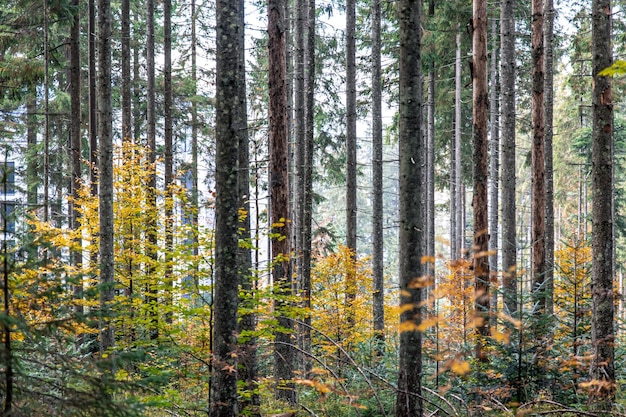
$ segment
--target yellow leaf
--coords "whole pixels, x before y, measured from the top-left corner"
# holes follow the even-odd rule
[[[466,361],[453,360],[451,365],[450,368],[451,371],[458,375],[464,375],[470,371],[470,364]]]
[[[420,331],[420,326],[416,323],[414,321],[408,320],[403,322],[399,325],[398,329],[400,333],[405,332],[411,332]]]
[[[434,256],[430,256],[426,255],[421,257],[421,263],[423,264],[430,263],[434,263],[436,259],[435,258]]]

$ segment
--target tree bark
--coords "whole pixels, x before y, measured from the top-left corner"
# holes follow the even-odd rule
[[[554,23],[555,13],[553,0],[544,0],[544,55],[545,59],[544,78],[544,122],[545,126],[544,147],[546,196],[545,249],[546,256],[545,261],[546,311],[547,316],[552,316],[554,308],[554,251],[555,243],[554,210],[554,183],[553,160],[553,124],[554,90]]]
[[[70,228],[75,231],[79,229],[80,225],[80,213],[78,209],[77,204],[79,194],[78,192],[82,184],[81,147],[81,96],[80,73],[80,25],[79,0],[73,0],[72,3],[75,9],[72,24],[70,38],[70,92],[71,110],[72,116],[70,124],[70,153],[71,171],[70,192],[73,198],[70,202]],[[71,253],[71,262],[75,267],[80,267],[82,260],[82,250],[73,250]],[[78,281],[74,286],[74,297],[77,299],[82,299],[83,293],[83,284],[82,279],[79,275]],[[84,310],[80,302],[74,309],[78,314],[82,314]],[[82,239],[77,239],[76,243],[81,244]]]
[[[473,199],[474,223],[474,238],[473,242],[474,250],[475,298],[476,315],[479,320],[477,328],[476,357],[482,361],[487,361],[487,354],[484,348],[484,342],[489,333],[489,320],[488,316],[490,305],[489,293],[490,283],[488,256],[487,257],[489,235],[488,228],[488,201],[487,197],[488,181],[488,152],[487,129],[488,96],[487,81],[487,19],[486,0],[474,0],[473,5],[473,149],[474,170],[473,175],[474,189]]]
[[[242,33],[244,27],[241,20],[243,15],[243,1],[219,0],[216,5],[217,22],[216,107],[216,195],[215,276],[213,366],[214,373],[211,388],[210,417],[230,417],[238,415],[237,373],[237,325],[239,297],[240,272],[238,262],[241,258],[239,254],[239,216],[240,200],[238,183],[240,176],[238,172],[239,147],[247,133],[246,127],[245,108],[241,104],[243,74]]]
[[[165,207],[165,262],[166,262],[164,274],[165,292],[164,297],[167,310],[173,308],[173,267],[172,263],[173,257],[174,235],[174,217],[173,197],[174,173],[173,150],[173,133],[172,110],[173,105],[172,94],[172,48],[171,13],[171,0],[163,0],[164,26],[164,67],[163,71],[164,75],[164,185]],[[166,322],[171,324],[173,319],[173,312],[167,311],[165,315]]]
[[[545,331],[545,320],[544,316],[546,303],[545,274],[545,162],[544,135],[544,62],[543,39],[543,0],[532,0],[532,135],[533,139],[531,151],[532,165],[532,233],[531,237],[533,301],[535,305],[533,313],[538,321],[534,327],[536,336],[542,338]]]
[[[400,29],[400,54],[399,69],[400,73],[399,134],[400,175],[399,190],[400,211],[399,215],[400,229],[400,303],[403,309],[400,319],[402,331],[400,335],[398,389],[396,403],[396,417],[421,417],[423,412],[421,393],[422,363],[422,334],[414,328],[421,323],[422,313],[420,304],[422,300],[422,291],[416,280],[421,275],[422,267],[421,262],[423,233],[423,208],[422,169],[418,162],[422,152],[422,112],[421,105],[423,98],[420,72],[421,52],[420,2],[416,0],[401,0],[396,4]]]
[[[288,303],[285,298],[291,294],[292,282],[289,257],[290,257],[289,196],[288,146],[286,65],[285,0],[268,0],[268,39],[269,61],[269,100],[270,172],[270,206],[272,229],[272,252],[273,266],[272,273],[275,295],[275,312],[278,316],[278,326],[288,331],[276,331],[274,341],[275,376],[278,381],[276,397],[288,401],[291,405],[296,403],[295,391],[292,383],[294,363],[291,332],[293,328],[293,321],[285,315]]]
[[[501,73],[501,98],[502,174],[501,182],[502,226],[502,248],[503,300],[504,312],[512,316],[518,311],[517,294],[517,270],[516,207],[516,137],[515,86],[516,72],[515,49],[516,36],[515,31],[515,0],[501,0],[501,59],[500,63]]]
[[[100,326],[101,352],[105,352],[114,345],[114,331],[110,308],[114,298],[114,261],[113,186],[113,145],[112,122],[111,69],[111,7],[110,0],[98,0],[98,132],[99,146],[98,150],[99,162],[98,178],[99,192],[99,226],[100,248],[99,252],[101,299],[101,312],[102,316]]]
[[[357,239],[357,150],[356,123],[357,116],[356,111],[356,38],[355,33],[356,21],[355,0],[346,0],[346,151],[347,155],[346,174],[346,245],[352,252],[353,259],[356,259]],[[355,321],[353,304],[356,297],[356,284],[354,274],[348,273],[346,277],[346,318],[349,328]]]
[[[383,354],[385,335],[384,296],[384,266],[383,262],[384,250],[383,219],[383,136],[382,113],[382,92],[381,79],[382,75],[381,64],[381,0],[372,0],[372,152],[372,227],[373,231],[372,240],[373,288],[373,326],[375,337],[378,343],[377,348],[378,354]]]
[[[147,77],[146,100],[146,110],[148,158],[151,172],[148,183],[147,209],[150,213],[147,226],[147,254],[150,259],[147,271],[148,277],[146,301],[150,316],[150,340],[156,340],[159,334],[158,323],[158,283],[156,277],[157,245],[156,178],[156,109],[155,76],[155,31],[154,0],[146,0],[146,24],[147,34],[146,67]]]
[[[490,253],[489,258],[489,263],[491,275],[491,300],[490,304],[492,312],[497,313],[498,305],[499,279],[498,251],[499,207],[499,154],[500,138],[499,134],[498,77],[497,72],[498,50],[498,43],[497,20],[493,18],[491,24],[492,46],[490,68],[490,156],[489,175],[490,179],[489,198],[489,229],[490,233],[489,246]],[[497,319],[495,313],[491,318],[491,322],[494,327],[497,323]]]
[[[593,114],[592,177],[593,190],[592,221],[592,339],[593,353],[591,376],[598,385],[591,388],[589,399],[590,406],[599,411],[610,411],[613,407],[616,389],[614,355],[615,332],[614,327],[614,299],[613,282],[615,266],[614,251],[614,232],[613,133],[613,104],[610,78],[599,76],[599,72],[612,64],[611,29],[611,0],[592,0],[592,38]]]

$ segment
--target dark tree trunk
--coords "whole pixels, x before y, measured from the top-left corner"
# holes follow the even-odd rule
[[[121,100],[122,122],[122,137],[123,141],[132,143],[132,129],[131,125],[132,121],[131,96],[131,71],[130,30],[130,0],[122,0],[121,7]]]
[[[356,20],[355,0],[346,0],[346,151],[347,155],[346,176],[346,245],[352,252],[352,257],[356,260],[357,234],[357,166],[356,107],[356,38],[355,34]],[[348,273],[346,277],[346,318],[349,328],[355,321],[353,304],[356,297],[356,284],[354,274]]]
[[[272,233],[281,238],[272,238],[273,277],[275,296],[275,312],[278,316],[278,327],[285,329],[293,329],[293,321],[285,315],[288,304],[285,298],[291,294],[292,282],[289,258],[291,248],[290,244],[289,209],[289,192],[287,112],[285,13],[285,0],[269,0],[268,5],[268,39],[269,61],[269,97],[270,181],[270,205]],[[279,381],[276,393],[277,398],[285,400],[292,404],[296,403],[294,386],[289,381],[293,378],[294,358],[293,343],[290,331],[276,331],[274,341],[275,377]]]
[[[114,332],[110,308],[114,298],[114,261],[113,186],[113,146],[112,123],[111,68],[111,7],[110,0],[98,0],[98,132],[99,146],[98,150],[99,162],[98,180],[99,192],[99,225],[100,249],[99,253],[102,321],[100,326],[101,352],[105,352],[114,345]]]
[[[598,73],[612,64],[611,29],[611,7],[610,0],[593,0],[592,5],[593,127],[592,166],[593,199],[592,220],[592,309],[592,338],[593,354],[591,377],[598,385],[592,387],[589,399],[590,406],[599,411],[610,411],[613,407],[616,389],[614,355],[615,332],[614,327],[614,293],[613,289],[614,267],[614,211],[613,154],[614,150],[613,139],[614,130],[613,121],[613,104],[610,78],[599,76]]]
[[[500,64],[501,72],[501,92],[502,156],[501,200],[502,208],[502,246],[503,300],[504,312],[509,315],[513,315],[518,311],[517,294],[517,276],[516,201],[516,152],[515,145],[516,141],[515,82],[516,77],[515,44],[516,40],[515,29],[515,0],[501,0],[501,60]]]
[[[238,73],[239,77],[237,97],[237,105],[239,109],[243,109],[240,114],[242,130],[239,135],[238,164],[238,184],[239,208],[245,212],[245,216],[239,226],[240,238],[247,243],[251,241],[250,200],[250,172],[248,131],[246,83],[245,68],[245,39],[244,16],[244,1],[238,0],[239,9],[238,24],[244,29],[239,31],[237,49],[239,54]],[[260,417],[260,397],[258,391],[258,368],[256,346],[257,338],[251,335],[256,330],[257,316],[253,313],[248,313],[241,316],[240,323],[240,333],[247,332],[248,336],[241,342],[243,351],[240,356],[239,377],[247,391],[247,395],[240,399],[240,409],[243,414],[255,417]],[[252,270],[251,248],[245,244],[239,246],[237,263],[238,265],[241,290],[245,297],[239,303],[247,303],[246,307],[253,309],[256,303],[255,292],[255,275]]]
[[[400,319],[402,331],[400,335],[398,389],[396,403],[396,417],[421,417],[423,412],[421,396],[422,362],[422,335],[416,328],[421,322],[422,316],[421,307],[422,291],[416,283],[416,278],[420,276],[422,271],[421,259],[422,255],[423,225],[423,211],[422,168],[417,162],[423,152],[422,145],[422,114],[421,105],[423,98],[420,72],[421,50],[420,2],[415,0],[401,0],[396,4],[400,29],[400,57],[399,68],[400,72],[399,135],[400,175],[399,191],[400,207],[399,219],[400,223],[400,303],[403,309]]]
[[[165,288],[165,299],[166,309],[171,309],[173,306],[173,267],[172,263],[173,255],[174,238],[173,234],[174,220],[173,193],[174,177],[172,109],[173,105],[172,96],[172,45],[171,22],[171,0],[164,0],[163,4],[164,8],[164,99],[164,156],[165,220],[165,262],[166,262],[164,274]],[[173,313],[169,310],[165,315],[167,323],[172,324]]]
[[[480,319],[477,328],[478,336],[476,346],[476,357],[482,361],[487,361],[487,353],[484,347],[485,338],[489,335],[489,320],[488,316],[490,303],[489,294],[490,283],[489,266],[487,253],[489,236],[488,229],[488,155],[487,124],[488,102],[487,75],[487,19],[486,0],[474,0],[473,5],[473,149],[474,170],[473,174],[474,190],[473,199],[474,223],[474,238],[473,242],[474,252],[475,298],[476,316]]]
[[[382,92],[381,79],[382,75],[381,64],[381,0],[372,0],[372,148],[373,152],[372,159],[372,228],[373,232],[372,241],[373,289],[373,327],[376,339],[378,343],[377,348],[378,353],[381,354],[384,347],[385,334],[384,329],[385,325],[384,306],[384,266],[383,262],[384,248],[383,223],[383,137],[382,114]]]
[[[148,160],[151,171],[148,183],[147,207],[149,214],[147,229],[147,254],[150,259],[147,270],[148,278],[146,301],[151,319],[150,328],[150,340],[156,340],[159,334],[158,323],[158,283],[156,279],[157,246],[156,179],[156,114],[155,79],[155,31],[154,0],[146,0],[146,21],[147,37],[146,60],[147,81],[146,98],[147,115],[146,119],[147,129]]]
[[[497,312],[499,287],[498,272],[499,268],[498,261],[499,198],[499,148],[500,144],[499,137],[498,78],[497,73],[498,51],[497,20],[493,17],[491,25],[492,44],[490,68],[490,155],[489,175],[490,177],[489,200],[490,204],[489,223],[489,229],[490,233],[489,246],[490,251],[489,260],[491,275],[491,301],[490,303],[492,312]],[[495,313],[491,318],[491,322],[495,327],[497,321]]]
[[[315,75],[315,22],[316,4],[315,0],[308,0],[306,56],[307,61],[305,86],[306,94],[305,119],[306,128],[305,135],[304,187],[303,194],[304,206],[302,214],[302,270],[301,277],[302,283],[301,292],[303,299],[303,307],[311,309],[311,287],[312,235],[313,171],[314,135]],[[305,325],[301,332],[302,346],[305,352],[311,352],[311,318],[308,314],[304,319]],[[309,374],[311,366],[310,360],[307,356],[304,360],[304,367],[305,375]]]
[[[243,37],[243,1],[219,0],[216,5],[217,21],[217,55],[216,77],[217,81],[216,110],[216,190],[215,279],[213,366],[214,371],[211,388],[210,417],[230,417],[238,415],[237,372],[237,324],[239,297],[240,270],[238,264],[239,244],[239,214],[240,200],[238,183],[240,176],[238,172],[239,145],[244,142],[247,135],[245,109],[242,105],[243,55],[241,50]]]
[[[545,320],[544,316],[546,303],[545,276],[545,176],[544,131],[544,62],[543,39],[543,0],[532,0],[532,135],[533,139],[531,151],[532,163],[532,231],[531,240],[532,262],[532,277],[533,299],[535,306],[533,312],[538,322],[534,325],[536,337],[543,338],[545,331]]]
[[[545,249],[546,256],[545,261],[546,313],[549,317],[553,314],[554,306],[554,248],[555,244],[554,217],[554,183],[553,160],[553,119],[554,97],[554,23],[555,13],[553,0],[544,0],[544,54],[545,58],[544,85],[544,95],[545,135],[544,139],[546,196]]]
[[[98,145],[97,132],[97,104],[96,81],[96,34],[97,30],[95,16],[95,0],[88,0],[88,35],[89,87],[89,133],[90,155],[90,179],[91,195],[95,197],[98,191],[97,188]]]
[[[70,124],[70,151],[71,171],[70,192],[73,198],[70,202],[70,228],[73,230],[78,230],[80,226],[79,216],[80,216],[77,204],[82,177],[81,167],[81,97],[80,74],[80,27],[79,0],[73,0],[72,4],[75,8],[75,13],[73,17],[70,39],[70,90],[71,110],[72,116]],[[78,268],[82,262],[82,250],[73,250],[71,254],[71,263]],[[83,287],[82,278],[78,277],[79,281],[74,285],[74,295],[76,299],[82,299]],[[80,302],[75,308],[77,313],[81,314],[84,310]],[[80,245],[80,239],[77,243]]]

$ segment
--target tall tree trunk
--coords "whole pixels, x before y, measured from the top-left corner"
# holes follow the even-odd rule
[[[289,197],[288,146],[286,64],[285,13],[285,0],[268,0],[268,39],[269,61],[269,97],[270,175],[270,205],[272,232],[278,237],[272,238],[273,277],[275,296],[275,311],[278,316],[278,326],[282,329],[293,329],[293,322],[286,314],[288,303],[285,298],[291,294],[292,282],[289,258],[290,254]],[[295,389],[289,381],[293,378],[294,358],[293,344],[290,330],[275,332],[274,344],[275,376],[279,382],[276,392],[277,398],[285,400],[292,404],[296,404]]]
[[[156,108],[155,85],[155,27],[154,0],[146,0],[146,19],[147,39],[146,62],[147,81],[146,98],[147,115],[146,119],[147,125],[147,139],[149,168],[151,171],[148,182],[147,208],[149,212],[147,228],[147,254],[150,259],[147,271],[148,277],[146,301],[150,313],[150,340],[156,340],[159,334],[158,323],[158,284],[155,273],[158,254],[157,249],[156,173]]]
[[[192,187],[191,199],[192,209],[191,217],[192,221],[192,241],[194,259],[199,253],[199,233],[198,229],[199,213],[199,198],[198,175],[198,110],[195,98],[191,104],[191,144],[192,160],[191,165]],[[196,0],[191,0],[191,76],[194,99],[197,94],[197,85],[198,81],[197,72],[197,40],[196,29],[197,21]],[[194,262],[193,273],[193,284],[197,289],[198,283],[198,263]]]
[[[487,81],[487,19],[486,0],[474,0],[473,5],[473,133],[473,156],[474,170],[473,174],[474,188],[473,200],[474,220],[474,238],[473,242],[474,252],[475,298],[476,316],[481,319],[477,327],[476,357],[482,361],[487,361],[487,353],[484,347],[485,338],[489,335],[489,321],[488,316],[490,303],[489,294],[490,283],[489,266],[487,253],[489,236],[488,229],[488,201],[487,197],[488,181],[488,156],[487,125],[488,96]]]
[[[97,194],[97,178],[98,154],[97,147],[98,143],[97,132],[97,104],[96,81],[96,40],[95,36],[97,31],[95,17],[95,0],[88,0],[88,39],[89,83],[89,133],[90,155],[90,179],[91,195],[95,197]]]
[[[246,126],[245,109],[242,105],[243,56],[241,49],[243,37],[243,1],[219,0],[216,5],[217,21],[217,47],[216,144],[216,225],[215,244],[216,250],[215,279],[213,368],[214,374],[211,389],[210,417],[228,417],[237,415],[237,354],[237,314],[239,299],[240,272],[238,263],[239,245],[239,213],[240,201],[238,181],[240,177],[238,173],[239,145],[243,143],[247,134]]]
[[[553,0],[544,0],[544,55],[545,59],[544,78],[544,111],[545,135],[544,139],[545,165],[546,201],[545,224],[545,256],[546,315],[552,316],[554,308],[554,253],[555,241],[554,212],[554,183],[553,160],[553,119],[554,97],[554,24],[555,13]]]
[[[493,312],[497,312],[498,306],[498,294],[499,290],[498,269],[498,239],[499,217],[499,148],[500,144],[499,137],[498,84],[497,68],[498,54],[498,44],[497,19],[493,17],[491,26],[492,46],[490,68],[490,162],[490,178],[489,199],[490,203],[489,226],[490,233],[489,246],[491,252],[489,259],[492,286],[491,291],[491,308]],[[497,324],[496,315],[493,315],[491,320],[492,326]]]
[[[422,363],[422,335],[415,328],[421,323],[422,315],[421,309],[422,291],[415,279],[421,275],[422,267],[421,263],[423,234],[422,203],[423,199],[422,180],[422,169],[418,162],[422,153],[422,114],[421,105],[423,98],[420,71],[421,36],[420,19],[420,2],[416,0],[400,0],[397,5],[397,10],[400,29],[400,59],[399,136],[400,176],[399,188],[400,210],[399,216],[400,226],[400,303],[403,311],[400,317],[402,331],[400,335],[398,388],[396,403],[396,417],[421,417],[423,412],[421,393]]]
[[[425,254],[431,258],[427,264],[425,273],[432,278],[432,283],[434,286],[435,278],[435,264],[434,259],[436,255],[435,250],[435,66],[434,59],[431,57],[428,76],[428,100],[426,112],[427,120],[426,151],[426,192],[427,196],[426,217],[426,225],[425,230],[427,230]],[[434,13],[435,9],[434,0],[429,0],[429,18],[434,20]],[[430,298],[430,294],[427,294],[428,298]],[[430,292],[432,288],[428,287]]]
[[[238,107],[243,110],[240,112],[242,131],[239,135],[238,164],[238,183],[239,207],[245,214],[243,221],[239,223],[240,238],[246,242],[251,242],[250,197],[250,175],[249,144],[247,110],[247,97],[245,67],[245,48],[244,1],[240,0],[238,21],[243,29],[239,31],[237,48],[239,55],[239,61],[238,65],[239,77],[237,97]],[[243,343],[243,352],[240,357],[239,376],[249,394],[240,399],[240,409],[243,414],[255,417],[260,417],[260,396],[258,392],[258,367],[256,350],[257,337],[247,336]],[[255,282],[256,278],[252,270],[251,248],[245,244],[239,246],[237,263],[238,265],[241,290],[245,297],[240,303],[248,303],[247,307],[252,308],[256,307],[255,288]],[[257,316],[253,313],[246,313],[240,317],[240,334],[246,332],[250,335],[256,330]]]
[[[382,92],[381,79],[382,75],[381,64],[381,0],[372,0],[372,110],[372,223],[372,236],[373,292],[373,329],[378,344],[376,348],[378,354],[383,354],[385,335],[384,296],[384,266],[383,262],[384,250],[383,219],[383,136],[382,113]]]
[[[133,54],[133,83],[132,108],[133,136],[135,144],[139,144],[141,143],[140,139],[143,133],[142,116],[142,108],[141,99],[145,94],[141,87],[140,79],[140,42],[135,32],[134,35],[135,39],[132,46]],[[135,28],[139,27],[139,20],[141,7],[137,4],[133,10],[133,27]]]
[[[461,135],[461,127],[462,123],[461,114],[461,92],[462,88],[461,79],[461,34],[457,31],[456,38],[455,77],[455,110],[454,143],[454,161],[455,203],[455,224],[456,228],[455,232],[454,255],[453,259],[457,259],[460,256],[464,256],[465,249],[464,200],[464,187],[462,181],[462,167],[461,162],[462,158]]]
[[[100,328],[101,346],[101,352],[105,352],[114,345],[114,332],[110,309],[114,296],[114,261],[113,186],[113,146],[112,123],[111,68],[111,7],[110,0],[98,0],[98,132],[99,146],[98,150],[99,162],[98,178],[99,192],[99,225],[100,249],[99,254],[102,316]]]
[[[29,209],[34,209],[38,201],[38,162],[39,161],[37,149],[37,134],[39,126],[37,122],[37,108],[36,87],[32,86],[29,90],[29,97],[26,104],[27,130],[27,145],[26,178],[27,200]]]
[[[70,124],[70,150],[71,172],[70,191],[73,199],[70,203],[70,228],[75,231],[79,229],[80,225],[79,218],[80,216],[77,204],[82,177],[81,168],[81,97],[80,74],[80,25],[79,0],[73,0],[72,3],[75,9],[72,25],[70,39],[70,90],[71,110],[72,116]],[[71,253],[71,263],[78,268],[82,262],[82,250],[73,250]],[[74,295],[76,299],[82,299],[83,287],[82,279],[79,274],[79,280],[74,287]],[[80,302],[75,308],[77,313],[82,314],[84,310]],[[80,245],[81,239],[76,242]]]
[[[298,279],[298,289],[302,286],[302,278],[301,274],[303,238],[302,234],[303,226],[303,212],[304,206],[303,202],[304,188],[305,130],[305,36],[305,24],[307,8],[307,0],[295,0],[295,18],[294,35],[295,41],[293,58],[294,58],[294,121],[294,154],[295,166],[293,203],[294,207],[294,230],[296,254],[295,262]]]
[[[516,151],[515,146],[516,142],[515,81],[516,77],[515,44],[516,40],[515,27],[515,0],[501,0],[501,58],[500,62],[501,74],[501,91],[502,156],[501,200],[502,208],[502,241],[503,303],[505,313],[512,316],[518,311],[517,294],[517,266],[516,211]]]
[[[306,93],[305,118],[306,127],[305,132],[304,190],[303,197],[304,203],[302,223],[302,272],[301,276],[302,284],[301,292],[303,299],[303,306],[309,310],[311,306],[311,277],[312,245],[313,173],[314,142],[315,107],[315,42],[316,38],[315,23],[316,4],[315,0],[309,0],[307,16],[306,69],[305,89]],[[301,333],[303,348],[305,352],[311,352],[311,316],[307,314],[304,318],[305,325]],[[311,370],[311,360],[307,357],[304,362],[305,378]]]
[[[593,191],[592,220],[592,310],[592,338],[593,354],[591,377],[598,385],[592,387],[589,399],[590,406],[599,411],[610,411],[613,407],[616,389],[614,355],[615,332],[614,327],[614,293],[613,289],[614,267],[614,229],[613,136],[613,104],[610,78],[599,76],[599,72],[612,64],[611,29],[611,0],[592,0],[592,33],[593,117],[592,174]]]
[[[165,287],[165,299],[166,309],[173,307],[173,267],[172,263],[173,257],[174,235],[174,220],[173,193],[174,177],[172,109],[173,105],[172,96],[172,44],[171,21],[171,0],[164,0],[164,75],[164,167],[165,209],[165,271],[164,275]],[[166,313],[166,321],[171,324],[173,317],[172,311]]]
[[[346,151],[347,155],[346,174],[346,245],[352,252],[352,257],[356,260],[357,235],[356,231],[357,225],[357,167],[356,106],[356,38],[355,34],[356,20],[355,0],[346,0]],[[354,274],[348,273],[346,277],[346,318],[349,329],[355,322],[353,303],[356,297],[356,284]]]
[[[121,100],[122,122],[122,138],[124,142],[132,143],[132,129],[131,125],[132,121],[131,94],[131,62],[130,39],[130,0],[122,0],[121,7]]]
[[[47,223],[49,215],[49,193],[50,171],[50,122],[49,99],[49,65],[50,57],[49,34],[49,10],[47,0],[44,0],[43,8],[44,10],[44,26],[43,30],[44,34],[44,136],[43,140],[44,144],[43,157],[43,221]]]
[[[543,338],[545,331],[545,308],[546,304],[545,273],[545,165],[544,142],[544,62],[543,39],[543,0],[532,0],[532,134],[533,138],[531,151],[532,165],[532,234],[531,239],[532,261],[532,280],[534,308],[533,312],[538,321],[534,326],[536,336]]]

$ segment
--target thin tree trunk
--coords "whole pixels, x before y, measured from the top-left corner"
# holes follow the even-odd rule
[[[122,0],[121,7],[121,99],[122,121],[122,140],[128,143],[132,143],[132,130],[131,126],[132,120],[131,114],[132,110],[131,105],[131,71],[130,30],[130,0]]]
[[[356,38],[355,34],[356,20],[355,0],[346,0],[346,151],[347,155],[346,174],[346,246],[351,250],[353,259],[356,259],[357,239],[357,169],[356,104]],[[355,321],[353,304],[356,297],[356,284],[354,274],[348,273],[346,277],[346,320],[350,329]]]
[[[456,238],[454,259],[465,256],[465,240],[464,203],[464,187],[462,181],[462,167],[461,162],[462,158],[461,135],[461,127],[462,123],[461,114],[461,91],[462,87],[461,82],[461,34],[457,31],[456,40],[455,77],[455,126],[454,139],[455,157],[454,161],[455,167],[454,171],[455,175],[456,195],[455,194],[456,206],[455,219],[456,229],[455,234]]]
[[[591,379],[599,384],[591,389],[588,403],[597,411],[609,411],[613,409],[616,389],[614,354],[615,333],[614,326],[614,298],[613,283],[615,266],[614,255],[614,230],[613,133],[613,103],[610,77],[601,77],[598,73],[612,64],[613,60],[611,42],[611,7],[610,0],[592,0],[592,7],[593,136],[592,155],[592,181],[593,185],[592,226],[593,233],[592,242],[592,335],[593,357],[591,369]]]
[[[111,318],[111,306],[114,296],[114,255],[113,192],[113,151],[111,85],[111,8],[110,0],[98,0],[98,132],[99,146],[98,150],[99,162],[98,178],[99,194],[99,226],[100,248],[99,255],[101,295],[101,312],[102,316],[100,328],[101,346],[101,352],[105,352],[114,345],[114,330]]]
[[[38,201],[38,185],[39,181],[37,173],[38,169],[37,134],[38,130],[37,115],[36,117],[37,109],[36,88],[33,86],[30,90],[30,95],[26,104],[27,130],[27,145],[26,178],[27,200],[29,209],[34,209]]]
[[[165,262],[166,262],[164,274],[165,288],[165,299],[166,309],[173,309],[173,270],[174,220],[173,193],[174,177],[172,109],[173,105],[172,96],[172,45],[171,22],[171,0],[164,0],[164,70],[164,163],[165,213]],[[165,315],[166,322],[171,324],[173,319],[173,312],[169,311]]]
[[[150,317],[150,340],[156,340],[159,334],[158,323],[158,284],[155,272],[157,259],[157,238],[156,185],[156,124],[155,71],[155,43],[154,0],[146,0],[146,17],[147,39],[146,62],[147,81],[146,98],[147,115],[146,119],[147,125],[146,131],[147,135],[148,157],[149,167],[151,171],[148,182],[147,209],[149,213],[147,228],[147,254],[150,259],[147,270],[148,280],[146,288],[146,302],[148,306]]]
[[[372,0],[372,148],[373,152],[372,159],[372,214],[373,228],[372,245],[373,283],[373,327],[377,344],[376,349],[378,354],[382,354],[384,349],[385,334],[384,297],[384,266],[383,262],[384,250],[383,219],[383,136],[382,113],[382,92],[381,79],[382,75],[381,64],[381,0]]]
[[[295,389],[289,381],[293,378],[294,360],[293,344],[290,330],[293,329],[293,321],[285,315],[288,303],[285,298],[291,294],[292,282],[289,258],[291,248],[290,244],[289,209],[289,193],[287,103],[286,67],[285,0],[268,0],[268,35],[269,67],[273,69],[269,74],[269,100],[270,170],[270,205],[272,233],[280,237],[272,238],[273,277],[275,296],[275,311],[278,316],[278,326],[289,331],[276,331],[274,341],[275,376],[279,382],[276,392],[277,398],[285,400],[292,404],[296,403]]]
[[[311,282],[312,240],[313,178],[314,140],[315,96],[315,42],[316,38],[315,23],[316,4],[315,0],[308,0],[306,55],[307,64],[305,85],[306,95],[305,118],[306,130],[305,147],[304,192],[303,197],[304,201],[302,238],[303,242],[302,251],[302,288],[303,306],[309,310],[311,306]],[[305,352],[311,352],[311,316],[307,314],[304,318],[305,327],[301,333],[303,348]],[[304,364],[305,377],[311,372],[311,360],[307,357]]]
[[[70,88],[71,112],[73,116],[70,123],[70,149],[71,171],[70,191],[73,199],[70,203],[70,228],[75,231],[79,229],[80,225],[79,219],[80,215],[77,205],[82,176],[81,171],[81,97],[80,74],[80,25],[79,0],[73,0],[72,4],[75,8],[72,25],[70,39]],[[80,267],[82,260],[82,250],[73,250],[71,253],[71,263],[76,267]],[[82,299],[83,287],[82,279],[79,274],[78,281],[74,287],[74,297],[77,299]],[[82,314],[84,310],[80,302],[75,308],[76,313]],[[81,239],[76,241],[80,245]]]
[[[554,183],[553,160],[553,119],[554,97],[554,23],[555,13],[553,0],[544,0],[544,54],[545,58],[544,89],[545,135],[544,139],[546,196],[545,249],[546,256],[545,260],[546,312],[547,316],[552,316],[554,308],[554,251],[555,243],[554,210]]]
[[[474,237],[473,242],[474,252],[475,295],[476,317],[482,319],[477,326],[476,357],[482,361],[488,361],[487,353],[484,347],[485,339],[489,334],[489,322],[488,315],[490,307],[489,291],[490,285],[489,265],[487,256],[489,235],[488,230],[488,201],[487,197],[488,181],[488,156],[487,125],[488,96],[487,81],[487,19],[486,0],[474,0],[473,5],[473,154],[474,168],[473,172],[474,188],[473,200],[474,222]]]
[[[545,275],[545,172],[544,135],[544,62],[543,39],[543,0],[532,0],[532,7],[532,134],[533,138],[531,151],[532,163],[532,233],[531,240],[532,262],[532,281],[534,308],[533,312],[538,321],[534,326],[536,336],[542,339],[545,332],[546,323],[544,318],[546,302]]]
[[[421,275],[422,267],[421,263],[423,232],[422,205],[423,198],[421,166],[416,162],[420,160],[422,137],[422,116],[421,103],[423,98],[420,71],[421,32],[420,23],[420,2],[415,0],[400,0],[397,5],[397,10],[400,29],[400,58],[399,65],[400,77],[399,136],[400,176],[399,188],[400,210],[399,216],[400,226],[400,303],[403,311],[400,317],[401,331],[400,335],[398,388],[396,403],[396,417],[421,417],[423,412],[421,393],[422,365],[422,334],[414,328],[421,323],[422,315],[421,309],[422,291],[414,280]]]
[[[490,163],[490,179],[489,198],[490,202],[489,227],[490,235],[489,244],[489,248],[491,252],[489,259],[492,286],[491,291],[491,310],[496,313],[498,309],[499,276],[498,253],[499,203],[499,148],[500,144],[499,135],[498,80],[497,71],[498,43],[497,20],[493,17],[491,27],[492,44],[490,70]],[[494,314],[491,320],[492,325],[496,326],[497,322],[496,315]]]
[[[240,200],[238,182],[241,176],[238,172],[239,145],[243,143],[247,134],[245,112],[242,101],[243,59],[242,47],[243,33],[243,1],[219,0],[216,5],[217,21],[217,59],[216,74],[217,84],[216,107],[216,222],[215,244],[216,250],[215,276],[213,365],[214,373],[211,388],[210,417],[229,417],[238,415],[237,372],[237,322],[238,313],[240,275],[239,264],[239,214]]]
[[[44,71],[44,136],[43,140],[44,144],[43,167],[43,221],[47,223],[49,215],[49,192],[50,170],[50,122],[49,99],[49,63],[50,59],[49,34],[49,11],[47,1],[44,0],[43,8],[44,10]]]
[[[97,148],[98,144],[97,131],[97,105],[96,101],[97,97],[96,88],[96,40],[95,36],[97,31],[95,19],[95,0],[88,0],[88,32],[89,76],[89,133],[90,155],[90,177],[91,195],[95,197],[97,194],[97,177],[98,155]]]
[[[239,206],[245,214],[243,221],[239,223],[240,237],[246,243],[251,241],[250,196],[250,176],[249,143],[247,113],[247,98],[245,68],[245,47],[244,2],[240,0],[238,21],[243,29],[239,31],[237,49],[239,54],[238,71],[239,79],[237,97],[238,108],[243,109],[240,114],[242,129],[239,135],[238,164],[238,184]],[[243,343],[243,353],[240,358],[239,377],[248,392],[246,396],[240,398],[240,409],[243,414],[255,417],[260,417],[260,396],[258,390],[258,366],[256,349],[257,337],[247,336]],[[238,265],[241,290],[246,297],[239,303],[247,303],[247,307],[252,309],[256,307],[255,286],[256,277],[252,270],[251,247],[245,244],[239,247],[237,263]],[[251,335],[256,331],[257,315],[253,313],[246,313],[240,317],[239,334],[246,332]]]
[[[191,143],[192,161],[191,165],[192,185],[191,201],[192,205],[192,212],[191,216],[192,222],[192,241],[194,259],[199,255],[199,233],[198,229],[199,213],[198,163],[198,110],[195,98],[191,104]],[[196,12],[196,4],[195,0],[191,0],[191,76],[194,99],[197,93],[197,85],[198,81],[197,72],[197,57]],[[194,287],[197,288],[198,284],[198,263],[194,261],[193,274],[193,279]]]
[[[502,206],[502,248],[503,300],[504,312],[509,315],[513,315],[518,311],[517,300],[517,275],[516,202],[516,152],[515,145],[516,141],[515,82],[516,77],[515,44],[516,40],[515,27],[515,0],[501,0],[501,59],[500,63],[501,73],[501,94],[502,156],[501,200]]]

